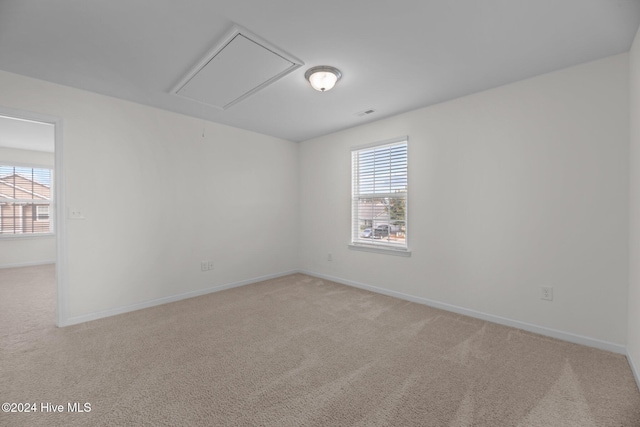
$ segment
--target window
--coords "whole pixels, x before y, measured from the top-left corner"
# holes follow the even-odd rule
[[[53,224],[51,216],[52,186],[53,173],[50,169],[9,166],[0,165],[0,235],[27,235],[53,233]]]
[[[352,247],[384,250],[407,251],[407,207],[408,177],[407,170],[408,158],[407,153],[408,139],[404,137],[399,139],[359,148],[352,150]]]
[[[36,221],[48,221],[49,219],[49,205],[35,205],[36,211]]]

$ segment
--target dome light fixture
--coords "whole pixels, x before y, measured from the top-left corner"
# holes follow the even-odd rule
[[[314,89],[318,91],[323,92],[331,90],[342,76],[342,73],[337,68],[329,66],[316,66],[309,69],[305,72],[305,77]]]

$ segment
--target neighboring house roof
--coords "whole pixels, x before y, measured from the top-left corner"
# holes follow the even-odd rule
[[[374,203],[360,200],[358,208],[358,211],[361,217],[368,219],[377,219],[381,217],[386,217],[388,214],[387,206],[383,203],[377,202]]]
[[[39,183],[19,174],[13,174],[0,177],[0,197],[8,199],[19,200],[50,200],[51,196],[51,190],[49,186]]]

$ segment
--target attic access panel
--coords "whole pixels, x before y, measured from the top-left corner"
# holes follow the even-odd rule
[[[224,109],[228,108],[298,68],[302,66],[302,62],[278,49],[274,46],[243,29],[235,27],[231,33],[215,48],[206,55],[203,60],[184,77],[172,92],[177,95],[209,105]]]

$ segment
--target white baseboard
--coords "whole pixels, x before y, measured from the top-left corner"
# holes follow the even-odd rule
[[[639,373],[635,366],[624,345],[617,344],[537,325],[506,318],[424,298],[373,286],[354,281],[310,271],[302,270],[294,270],[257,277],[240,281],[175,295],[84,315],[67,318],[60,326],[68,326],[107,317],[195,297],[211,293],[255,283],[296,273],[301,273],[365,290],[406,300],[495,323],[520,329],[565,341],[626,355],[640,389],[640,378]]]
[[[640,370],[639,372],[632,358],[627,349],[626,355],[627,359],[627,360],[633,373],[635,380],[639,390],[640,390]]]
[[[42,260],[40,261],[34,261],[22,263],[8,264],[4,265],[0,265],[0,269],[13,268],[25,267],[34,266],[53,264],[57,263],[56,262],[55,260]]]
[[[406,300],[418,303],[491,322],[520,329],[569,342],[596,348],[620,354],[627,354],[626,346],[592,338],[528,323],[510,319],[457,306],[382,288],[377,287],[349,280],[309,271],[301,270],[299,272],[308,275],[339,283]]]
[[[253,278],[227,284],[214,286],[208,288],[165,297],[98,312],[72,317],[66,319],[58,326],[68,326],[108,317],[116,315],[165,304],[229,289],[280,277],[297,273],[297,271],[287,271]]]

